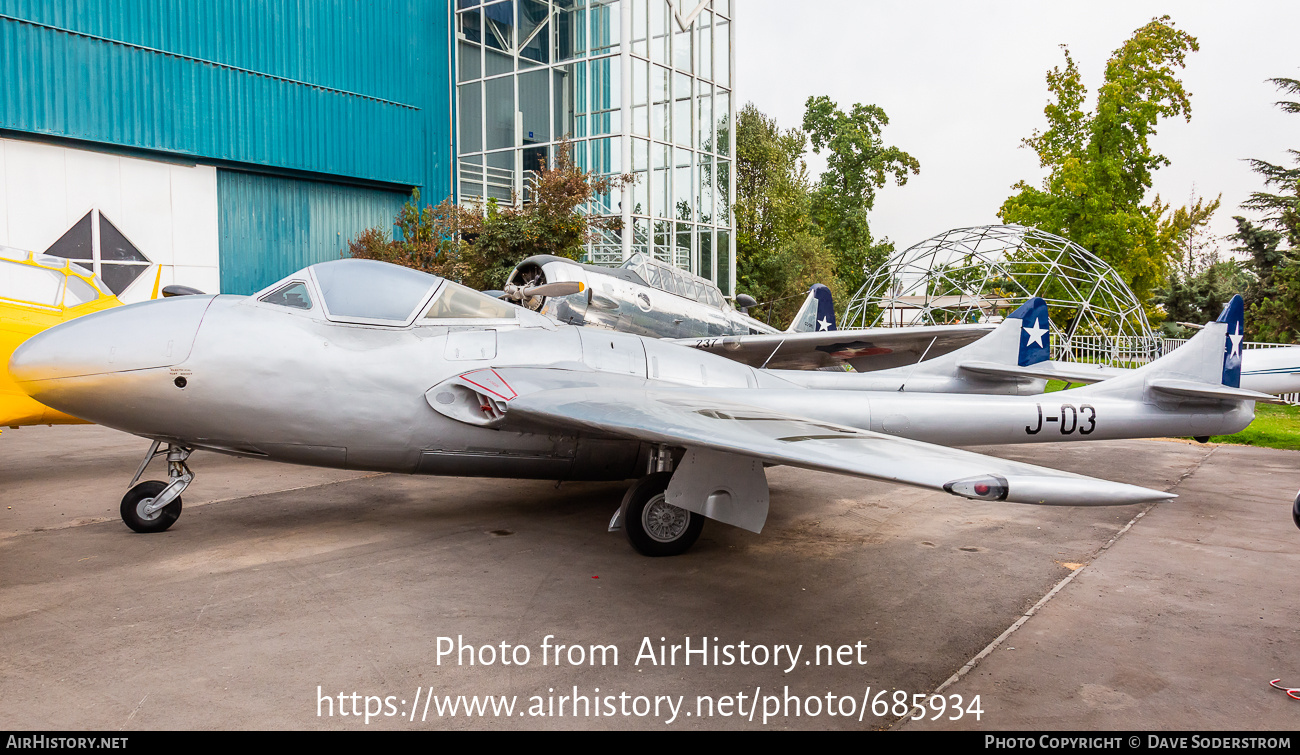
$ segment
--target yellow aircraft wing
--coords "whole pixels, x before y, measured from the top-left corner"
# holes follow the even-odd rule
[[[76,317],[121,305],[119,301],[91,271],[65,259],[0,247],[0,428],[42,424],[79,424],[85,421],[54,410],[28,397],[14,382],[7,369],[9,359],[16,348],[34,334]]]

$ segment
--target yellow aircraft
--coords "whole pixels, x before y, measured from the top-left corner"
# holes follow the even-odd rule
[[[34,334],[79,316],[119,306],[123,303],[93,273],[69,260],[0,246],[0,428],[44,424],[81,424],[85,421],[52,409],[28,397],[14,382],[7,369],[8,360],[16,348]]]

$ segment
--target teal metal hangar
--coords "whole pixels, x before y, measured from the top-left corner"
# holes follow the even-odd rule
[[[364,3],[287,0],[190,2],[183,0],[53,2],[0,0],[0,124],[0,243],[84,259],[97,268],[124,255],[162,266],[163,279],[214,291],[249,293],[309,263],[339,258],[349,238],[367,227],[388,227],[414,188],[435,201],[452,193],[451,57],[448,4],[423,0],[381,0]],[[141,274],[118,293],[134,300],[149,295],[155,276]]]
[[[349,240],[368,227],[390,228],[398,209],[418,188],[422,202],[529,202],[532,178],[566,137],[581,168],[604,174],[636,173],[633,189],[596,198],[585,211],[621,217],[628,232],[592,240],[588,261],[617,266],[638,252],[707,278],[728,295],[734,290],[734,112],[734,0],[288,0],[191,2],[187,0],[0,0],[0,244],[73,259],[100,274],[126,302],[149,297],[155,278],[212,292],[248,294],[304,266],[345,256]]]

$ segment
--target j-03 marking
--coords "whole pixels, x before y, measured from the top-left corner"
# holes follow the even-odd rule
[[[1036,426],[1026,425],[1026,433],[1034,436],[1043,430],[1044,422],[1054,423],[1059,421],[1059,431],[1061,435],[1071,435],[1077,430],[1080,435],[1091,435],[1096,428],[1096,409],[1090,405],[1084,403],[1077,408],[1071,404],[1060,404],[1058,410],[1058,416],[1044,417],[1044,413],[1040,402],[1037,406],[1038,421]],[[1085,426],[1080,426],[1081,419],[1089,424]]]

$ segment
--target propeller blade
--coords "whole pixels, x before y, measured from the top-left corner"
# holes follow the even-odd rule
[[[550,297],[566,296],[583,292],[585,288],[584,284],[580,282],[558,282],[524,289],[523,294],[531,297],[535,296]]]
[[[582,292],[586,289],[585,284],[578,282],[559,282],[550,284],[521,286],[509,284],[505,287],[504,297],[517,302],[521,302],[534,297],[549,297],[566,296]]]

